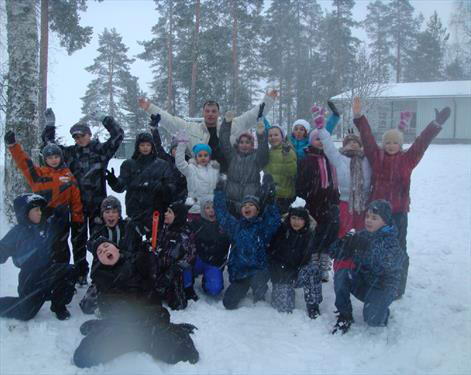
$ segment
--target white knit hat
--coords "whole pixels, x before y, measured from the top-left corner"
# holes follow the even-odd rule
[[[297,125],[299,125],[305,128],[307,134],[311,130],[311,126],[310,126],[309,122],[303,119],[297,119],[293,124],[293,128]]]

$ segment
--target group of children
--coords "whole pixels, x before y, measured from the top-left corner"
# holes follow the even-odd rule
[[[341,115],[330,101],[331,112],[326,125],[324,108],[314,106],[313,126],[303,119],[293,123],[293,132],[286,137],[280,127],[263,125],[263,116],[271,107],[277,94],[273,89],[266,95],[262,104],[237,117],[229,112],[219,121],[219,105],[209,100],[203,107],[203,124],[192,124],[173,116],[142,98],[139,105],[151,115],[151,132],[137,134],[134,155],[122,163],[119,176],[106,167],[123,139],[123,131],[112,117],[94,114],[111,134],[107,142],[92,141],[90,128],[84,123],[75,124],[70,130],[76,145],[65,147],[55,144],[55,119],[52,110],[45,111],[46,127],[43,133],[43,166],[36,166],[17,142],[13,132],[6,132],[5,143],[34,193],[19,196],[14,203],[18,223],[0,242],[0,262],[4,263],[10,255],[20,269],[18,297],[0,297],[0,316],[27,320],[33,318],[45,301],[51,300],[51,309],[61,321],[71,316],[66,307],[72,299],[76,284],[87,285],[86,247],[93,254],[91,284],[80,304],[84,313],[99,313],[102,319],[88,321],[80,327],[84,338],[74,354],[74,363],[80,367],[90,367],[130,351],[143,351],[169,363],[198,361],[198,353],[190,336],[195,328],[188,324],[172,324],[162,301],[172,309],[184,309],[190,300],[199,300],[194,288],[195,278],[203,274],[202,289],[207,295],[218,298],[224,291],[223,271],[227,265],[230,283],[222,297],[223,306],[235,310],[251,288],[254,303],[265,299],[269,280],[272,284],[271,305],[281,312],[292,312],[295,304],[295,288],[303,288],[308,316],[313,319],[319,316],[322,299],[322,281],[328,281],[330,258],[334,260],[334,286],[338,318],[332,333],[347,332],[353,321],[350,293],[364,302],[363,319],[371,326],[386,326],[390,304],[404,294],[408,268],[406,241],[410,178],[413,169],[450,114],[449,108],[436,112],[436,117],[406,152],[402,150],[403,139],[401,131],[392,129],[384,134],[382,148],[376,144],[358,97],[353,104],[354,122],[361,134],[348,133],[340,149],[336,148],[330,136]],[[106,194],[106,181],[115,192],[126,192],[125,200],[127,219],[123,220],[120,200]],[[175,135],[168,153],[163,149],[159,131],[160,126]],[[69,224],[74,258],[74,266],[70,265],[68,242]],[[291,207],[297,195],[306,201],[305,207]],[[250,131],[256,124],[256,140]]]

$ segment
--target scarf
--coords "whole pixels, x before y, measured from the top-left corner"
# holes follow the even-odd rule
[[[334,189],[338,187],[336,171],[335,167],[331,165],[327,158],[322,150],[317,149],[309,145],[308,151],[309,149],[310,154],[316,158],[318,164],[320,180],[320,185],[322,189],[326,189],[330,186],[329,178],[329,174],[331,175],[332,183]]]
[[[338,151],[346,157],[350,158],[350,177],[351,175],[349,198],[349,213],[351,214],[354,212],[359,214],[365,210],[366,198],[364,192],[364,180],[363,176],[362,163],[364,156],[364,152],[361,150],[345,150],[342,148]]]

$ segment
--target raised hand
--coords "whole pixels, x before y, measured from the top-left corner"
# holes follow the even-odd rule
[[[157,115],[152,114],[150,117],[149,126],[152,128],[158,128],[161,118],[160,114],[155,114]]]
[[[56,120],[55,115],[52,109],[53,108],[47,108],[44,112],[45,126],[55,126],[55,122]]]
[[[435,111],[435,120],[439,125],[443,125],[447,120],[449,117],[451,113],[451,109],[449,107],[445,107],[445,108],[440,111],[439,112],[436,108]]]
[[[9,146],[14,144],[16,143],[16,139],[15,134],[13,131],[9,130],[10,131],[7,131],[4,137],[5,143],[5,144]]]
[[[354,115],[361,115],[362,108],[361,104],[361,100],[359,97],[355,97],[353,100],[352,110]]]
[[[272,97],[274,99],[276,99],[278,96],[278,91],[276,89],[272,89],[268,91],[267,91],[266,95]]]
[[[176,136],[176,141],[179,143],[189,143],[189,138],[185,131],[179,131]]]
[[[146,111],[149,107],[151,103],[147,98],[139,98],[138,101],[139,107]]]

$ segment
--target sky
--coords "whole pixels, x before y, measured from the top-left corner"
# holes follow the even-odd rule
[[[92,64],[97,54],[98,42],[98,34],[102,33],[105,28],[114,28],[122,35],[124,44],[129,48],[128,55],[134,57],[144,50],[137,42],[152,39],[151,28],[156,24],[158,17],[154,2],[150,0],[105,0],[101,3],[90,1],[87,12],[82,13],[81,25],[86,26],[92,26],[94,30],[93,39],[90,44],[70,56],[61,48],[57,39],[51,34],[50,41],[48,96],[48,106],[53,108],[56,114],[59,135],[63,136],[69,142],[73,142],[67,130],[81,117],[81,97],[85,94],[88,83],[94,78],[90,73],[86,72],[84,68]],[[448,25],[448,21],[453,8],[453,0],[417,0],[412,2],[417,12],[421,12],[426,20],[437,10],[444,25]],[[142,89],[148,92],[148,85],[152,79],[152,74],[149,64],[137,58],[132,67],[132,74],[138,77]],[[363,20],[366,15],[366,11],[369,1],[357,1],[353,13],[356,20]],[[332,0],[317,0],[323,7],[328,8]],[[357,37],[364,38],[364,31],[357,31]]]

